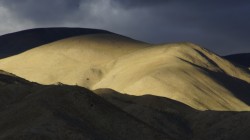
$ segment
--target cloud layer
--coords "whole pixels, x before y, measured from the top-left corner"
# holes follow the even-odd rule
[[[250,43],[249,38],[250,26],[250,2],[247,0],[241,0],[237,1],[233,0],[212,0],[208,1],[190,0],[189,1],[183,0],[40,0],[0,0],[0,34],[21,30],[29,28],[63,26],[76,27],[99,28],[125,35],[148,42],[155,43],[171,42],[184,41],[188,41],[196,43],[220,54],[225,54],[243,52],[250,52]]]

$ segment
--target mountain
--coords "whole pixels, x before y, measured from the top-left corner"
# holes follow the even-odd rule
[[[182,102],[195,108],[201,110],[249,110],[249,102],[250,76],[247,70],[235,66],[231,63],[204,49],[195,45],[188,43],[181,43],[177,44],[169,44],[156,46],[148,48],[129,54],[111,62],[108,65],[110,70],[105,75],[98,83],[93,86],[93,89],[102,88],[110,88],[123,93],[131,93],[134,95],[139,95],[150,94],[170,98]]]
[[[215,140],[219,139],[234,140],[234,139],[247,140],[250,136],[249,134],[250,130],[247,123],[249,120],[249,112],[241,112],[209,111],[198,111],[191,108],[190,107],[176,101],[161,97],[149,95],[137,96],[133,96],[124,94],[120,94],[112,90],[108,89],[100,89],[93,91],[108,101],[119,107],[125,111],[128,112],[138,118],[149,124],[153,127],[161,130],[166,133],[170,135],[172,139],[177,139],[184,140],[182,139],[192,140],[202,140],[200,139],[209,140],[213,139]]]
[[[182,43],[154,45],[134,40],[120,35],[109,33],[96,33],[92,34],[72,37],[59,40],[30,49],[20,54],[0,60],[0,69],[4,70],[31,81],[47,85],[61,83],[71,85],[78,85],[93,90],[103,88],[109,88],[119,92],[134,95],[142,95],[149,94],[169,98],[183,103],[199,110],[241,111],[249,111],[250,97],[250,77],[249,70],[239,67],[215,54],[212,52],[191,43]]]
[[[37,28],[35,29],[31,29],[17,32],[4,35],[0,36],[0,58],[4,58],[13,55],[15,55],[38,46],[56,41],[62,39],[70,37],[82,35],[86,35],[100,33],[104,33],[109,34],[110,32],[94,29],[73,28]]]
[[[149,45],[144,43],[120,36],[112,34],[96,34],[94,35],[88,35],[80,36],[69,38],[44,45],[35,48],[15,56],[0,60],[1,65],[0,69],[13,73],[19,76],[29,80],[38,82],[44,84],[53,84],[59,82],[67,84],[73,85],[77,84],[86,87],[90,86],[101,78],[103,74],[99,67],[121,56],[122,55],[130,53],[144,47]]]
[[[108,102],[86,89],[74,86],[59,85],[59,86],[52,85],[48,86],[44,86],[34,83],[30,83],[22,79],[2,74],[0,74],[0,94],[1,98],[0,102],[1,106],[0,117],[1,117],[0,124],[0,139],[38,139],[36,140],[45,139],[88,139],[92,140],[99,139],[107,140],[120,139],[158,139],[171,139],[167,135],[151,127]],[[10,79],[7,82],[2,79],[6,79]],[[131,131],[132,128],[137,131]]]
[[[250,60],[249,62],[250,58],[250,53],[243,53],[241,54],[234,54],[226,56],[224,56],[224,58],[230,61],[240,65],[246,67],[250,68]]]
[[[59,85],[41,85],[36,83],[32,83],[7,72],[0,71],[0,102],[1,106],[0,117],[0,139],[5,140],[21,140],[32,139],[41,140],[45,139],[62,140],[70,139],[109,140],[150,140],[154,139],[161,140],[197,140],[201,139],[208,140],[212,139],[215,140],[223,139],[232,140],[237,139],[246,140],[250,137],[249,133],[250,112],[227,112],[205,111],[198,111],[184,104],[167,98],[150,95],[136,96],[121,94],[110,89],[98,89],[93,92],[85,88],[77,86]]]

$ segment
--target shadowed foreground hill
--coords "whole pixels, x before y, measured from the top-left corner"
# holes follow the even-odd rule
[[[0,126],[0,139],[6,140],[12,139],[21,140],[33,139],[40,140],[55,140],[70,139],[75,140],[79,139],[100,140],[167,140],[198,140],[202,139],[207,140],[217,140],[222,139],[233,140],[235,139],[244,140],[250,137],[249,132],[250,112],[226,112],[204,111],[197,111],[179,102],[165,98],[150,95],[138,96],[134,96],[118,93],[112,90],[106,89],[95,90],[96,94],[91,91],[81,87],[62,85],[54,85],[46,86],[35,83],[31,83],[25,80],[4,72],[0,72]]]
[[[66,139],[113,140],[122,140],[139,139],[144,140],[161,139],[163,140],[171,138],[167,135],[157,130],[140,120],[125,112],[101,98],[96,95],[92,92],[83,88],[60,85],[62,86],[44,86],[33,83],[30,83],[24,80],[17,78],[0,74],[0,102],[1,106],[0,117],[0,139],[14,139],[18,140],[23,139],[23,140],[32,139],[40,140],[45,139],[47,140]],[[10,81],[3,80],[8,78]]]
[[[123,110],[135,116],[140,119],[149,124],[153,127],[162,131],[168,134],[173,138],[182,140],[186,139],[189,140],[219,140],[223,139],[228,140],[233,140],[237,139],[242,140],[248,140],[250,136],[250,130],[249,126],[250,116],[250,112],[228,112],[218,111],[220,112],[212,111],[198,111],[191,108],[183,104],[176,101],[161,97],[153,96],[151,95],[135,96],[120,94],[112,90],[108,89],[100,89],[93,91],[108,101],[119,107]]]
[[[31,49],[35,47],[56,41],[62,39],[75,36],[102,33],[111,33],[106,31],[93,29],[75,28],[36,28],[38,29],[33,29],[21,31],[20,32],[12,33],[0,36],[0,58],[2,58],[18,54],[27,50]]]
[[[17,55],[0,60],[0,69],[7,71],[25,79],[47,85],[60,82],[69,85],[78,85],[93,90],[101,88],[109,88],[117,91],[121,93],[127,93],[133,95],[141,95],[150,94],[158,96],[165,97],[178,101],[200,110],[244,111],[250,111],[250,77],[249,70],[237,66],[215,54],[203,48],[191,43],[181,43],[154,45],[145,43],[115,34],[107,34],[99,33],[95,34],[73,37],[57,41],[34,48]]]

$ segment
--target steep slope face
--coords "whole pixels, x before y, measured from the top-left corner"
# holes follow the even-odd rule
[[[223,139],[232,140],[236,139],[241,140],[248,140],[250,132],[249,125],[250,119],[249,112],[230,112],[200,111],[195,110],[179,102],[162,97],[152,96],[153,95],[133,96],[119,93],[109,89],[100,89],[95,91],[96,94],[82,87],[61,85],[51,85],[47,86],[29,82],[25,80],[9,74],[5,72],[0,72],[0,139],[5,140],[25,140],[29,139],[44,140],[84,139],[95,140],[150,140],[154,139],[161,140],[198,140],[203,139],[208,140],[212,139],[217,140]]]
[[[182,140],[184,139],[189,140],[212,140],[210,139],[217,140],[225,139],[228,140],[233,140],[237,139],[242,140],[248,140],[250,136],[250,130],[248,122],[250,121],[250,112],[235,112],[197,111],[185,105],[175,101],[166,98],[149,95],[137,96],[133,96],[125,94],[121,94],[109,89],[99,89],[95,91],[95,92],[102,97],[120,108],[146,123],[150,124],[153,128],[159,129],[173,137],[173,138]]]
[[[96,34],[94,35],[88,35],[70,38],[58,41],[35,48],[15,56],[0,60],[0,69],[4,70],[29,80],[45,84],[54,84],[58,82],[73,85],[79,85],[91,89],[106,88],[110,88],[123,93],[128,93],[134,95],[139,95],[150,94],[170,98],[184,103],[194,108],[201,110],[236,110],[238,111],[249,110],[250,98],[250,76],[248,71],[240,68],[212,53],[195,45],[189,43],[185,43],[158,45],[152,45],[140,42],[124,37],[112,34]]]
[[[7,82],[1,78],[8,75],[0,74],[0,86],[0,130],[0,139],[13,139],[23,140],[30,139],[34,139],[38,140],[49,139],[57,140],[68,139],[111,140],[122,140],[137,139],[142,140],[163,139],[161,140],[174,139],[165,134],[146,124],[142,121],[137,119],[131,115],[121,110],[117,107],[104,100],[90,91],[86,89],[78,87],[73,87],[61,85],[62,86],[44,86],[26,81],[17,77],[8,76],[8,79],[13,82]]]
[[[112,34],[111,33],[106,31],[93,29],[75,28],[39,28],[35,29],[31,29],[14,33],[12,33],[0,36],[0,59],[6,57],[18,54],[25,51],[41,45],[42,45],[58,40],[70,37],[82,35],[97,34],[103,33],[107,34],[108,33]]]
[[[117,92],[110,89],[98,89],[93,91],[98,95],[132,115],[138,119],[141,120],[152,127],[165,133],[169,135],[173,138],[182,140],[184,139],[188,139],[192,137],[192,131],[189,121],[185,117],[189,114],[195,114],[197,111],[183,104],[176,101],[161,97],[153,96],[152,95],[134,96],[126,94],[122,94]]]
[[[240,65],[246,67],[250,68],[250,53],[244,53],[240,54],[236,54],[225,56],[223,57],[226,59],[230,61]]]
[[[250,75],[244,70],[236,67],[232,64],[222,59],[214,54],[195,45],[186,43],[182,44],[161,45],[135,52],[122,57],[109,63],[108,68],[110,71],[103,77],[101,81],[96,84],[92,89],[103,88],[110,88],[123,93],[129,93],[135,95],[151,94],[170,98],[175,100],[180,101],[197,109],[204,110],[204,109],[219,110],[249,110],[250,92],[249,93],[250,87],[249,83],[250,81]]]
[[[16,56],[5,59],[0,60],[0,69],[13,73],[26,79],[44,84],[53,84],[59,82],[66,84],[73,85],[80,85],[86,87],[90,87],[98,81],[103,77],[104,72],[102,68],[104,64],[121,56],[132,52],[145,47],[149,45],[147,44],[120,36],[109,34],[97,34],[95,35],[88,35],[75,37],[62,40],[38,47],[28,51]]]

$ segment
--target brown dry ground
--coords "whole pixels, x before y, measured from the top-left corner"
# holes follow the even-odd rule
[[[249,111],[250,97],[250,77],[249,70],[238,66],[205,49],[191,43],[182,43],[155,45],[145,43],[133,40],[129,38],[113,34],[93,34],[91,35],[78,36],[61,40],[40,46],[17,55],[0,60],[0,69],[7,71],[28,80],[48,85],[52,84],[61,83],[72,85],[78,85],[93,90],[101,88],[109,88],[117,91],[121,93],[127,93],[133,95],[142,95],[149,94],[168,98],[179,101],[192,107],[199,110],[238,111]]]

